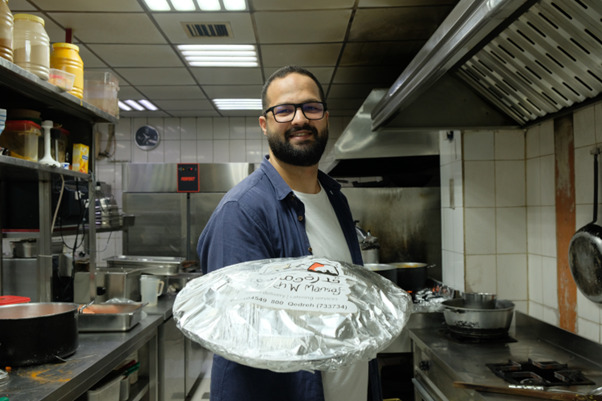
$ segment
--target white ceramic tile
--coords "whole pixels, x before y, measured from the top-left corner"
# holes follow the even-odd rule
[[[556,236],[556,218],[555,207],[551,206],[545,206],[541,208],[541,255],[556,258],[557,253],[556,244],[557,243]]]
[[[465,250],[467,255],[490,254],[494,254],[496,251],[495,208],[467,208],[464,210],[465,222]]]
[[[450,189],[450,185],[453,184],[452,173],[451,169],[446,166],[440,166],[440,197],[441,207],[444,208],[450,207],[450,200],[451,194]]]
[[[465,239],[464,231],[465,233],[464,224],[464,217],[465,213],[463,208],[457,208],[452,210],[452,222],[454,230],[454,235],[452,235],[453,241],[452,247],[454,251],[458,253],[463,255],[465,250]]]
[[[466,255],[466,267],[465,288],[467,292],[480,292],[497,293],[496,255]]]
[[[576,148],[595,144],[595,109],[593,105],[592,105],[576,110],[573,114],[574,147]]]
[[[132,162],[135,163],[147,163],[148,161],[148,152],[140,149],[134,146],[132,148]]]
[[[527,130],[526,139],[526,157],[529,158],[540,157],[540,124],[532,127]]]
[[[164,155],[164,161],[167,163],[178,163],[183,162],[182,157],[181,144],[186,141],[166,141],[163,143]]]
[[[187,117],[189,118],[181,118],[179,121],[180,136],[180,140],[184,141],[185,140],[196,140],[197,135],[196,118]]]
[[[491,131],[466,131],[463,136],[463,156],[464,160],[494,160],[494,133]]]
[[[529,315],[537,319],[542,320],[543,320],[543,305],[535,302],[529,302],[529,312],[528,310]]]
[[[590,340],[598,342],[600,338],[600,327],[597,323],[587,320],[583,318],[579,317],[577,320],[577,334]]]
[[[525,206],[525,163],[522,161],[495,161],[495,201],[497,207],[520,206]]]
[[[115,136],[117,140],[129,140],[131,137],[131,119],[129,118],[120,118],[115,126]]]
[[[128,162],[131,161],[131,149],[130,142],[128,141],[117,141],[115,147],[114,159],[120,161]]]
[[[557,280],[557,263],[556,258],[542,257],[542,274],[543,296],[543,302],[546,307],[558,309]]]
[[[516,253],[526,253],[526,236],[527,232],[526,215],[526,207],[513,207],[511,208],[496,208],[496,218],[495,231],[497,254]]]
[[[495,160],[523,160],[525,156],[525,134],[523,130],[502,130],[500,131],[496,131],[494,135],[495,145]]]
[[[213,139],[213,118],[196,118],[196,140],[208,140]]]
[[[229,141],[227,140],[214,140],[213,143],[213,163],[226,163],[230,162],[230,158]]]
[[[213,118],[213,139],[220,140],[224,140],[229,139],[230,132],[229,123],[229,118]]]
[[[246,162],[246,142],[243,138],[239,140],[230,140],[230,152],[229,161],[235,163]]]
[[[554,155],[554,126],[553,119],[549,119],[542,122],[540,126],[540,155]]]
[[[462,208],[464,205],[464,194],[463,187],[464,189],[463,171],[462,169],[463,163],[461,160],[457,160],[449,165],[451,172],[452,170],[453,178],[454,189],[453,198],[453,207],[458,208]]]
[[[500,298],[514,300],[527,300],[527,281],[528,277],[527,266],[527,259],[526,254],[519,254],[515,255],[497,255],[497,293]]]
[[[528,257],[528,295],[529,300],[534,301],[539,303],[543,303],[543,299],[542,266],[542,257],[538,255],[533,255],[529,254]]]
[[[495,163],[492,161],[464,161],[464,203],[465,207],[491,207],[495,206]]]
[[[181,139],[180,118],[164,118],[163,121],[163,132],[162,139],[165,141],[180,141]]]
[[[229,120],[229,138],[235,140],[241,139],[245,139],[246,135],[246,122],[244,117],[230,117]]]
[[[528,304],[529,304],[527,300],[521,301],[523,300],[514,300],[513,302],[515,306],[514,310],[517,311],[519,311],[523,313],[527,313],[528,311]],[[515,323],[510,323],[513,324]]]
[[[214,163],[213,140],[198,140],[196,146],[197,158],[197,162],[202,163]]]
[[[164,152],[167,141],[162,141],[164,142],[160,142],[156,149],[146,152],[148,153],[147,160],[148,163],[165,163]]]
[[[263,133],[259,125],[259,121],[258,117],[246,117],[245,122],[245,138],[249,140],[249,139],[254,140],[263,140]],[[332,132],[332,127],[333,125],[331,121],[330,125],[330,129]]]
[[[527,207],[527,247],[528,253],[536,255],[542,255],[542,241],[541,237],[542,233],[542,208],[538,206]]]
[[[541,205],[548,206],[554,206],[555,204],[556,191],[555,176],[555,159],[553,155],[547,155],[540,158],[540,181],[541,201]]]
[[[260,163],[262,159],[262,140],[246,140],[246,162],[251,163]]]
[[[600,317],[600,312],[602,311],[602,307],[601,305],[590,300],[581,293],[581,291],[577,291],[577,313],[579,317],[594,322],[598,324],[601,322]]]
[[[441,207],[441,246],[442,250],[446,250],[453,251],[452,245],[453,241],[453,235],[450,234],[452,224],[451,219],[452,209]]]
[[[541,158],[532,158],[526,160],[526,204],[529,206],[539,206],[541,203]]]
[[[194,163],[198,162],[197,159],[197,141],[193,139],[194,140],[184,140],[179,143],[179,159],[181,163]],[[167,151],[166,154],[166,160],[171,160],[167,156]]]
[[[455,142],[461,140],[458,138],[448,139],[447,135],[447,131],[439,131],[439,142],[440,164],[441,166],[445,166],[454,161],[456,156],[455,147]]]

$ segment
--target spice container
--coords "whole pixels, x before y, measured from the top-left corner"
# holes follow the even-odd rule
[[[15,157],[32,161],[38,161],[38,144],[41,133],[41,126],[29,120],[7,120],[5,128],[0,137],[0,146],[9,150],[9,155]]]
[[[31,72],[44,80],[48,80],[49,75],[50,57],[50,45],[49,38],[44,27],[45,24],[43,19],[34,15],[28,14],[14,14],[14,21],[13,44],[14,49],[13,58],[15,64]]]
[[[55,69],[62,70],[75,75],[73,86],[68,92],[81,99],[83,98],[84,84],[84,65],[79,53],[79,47],[76,45],[68,43],[54,43],[52,46],[53,50],[50,59],[50,67]]]
[[[4,58],[12,62],[13,60],[13,37],[14,19],[8,5],[8,0],[0,0],[0,57]]]
[[[118,116],[119,114],[118,100],[119,82],[118,78],[110,72],[103,72],[94,71],[90,72],[85,72],[85,80],[84,101],[114,116]]]

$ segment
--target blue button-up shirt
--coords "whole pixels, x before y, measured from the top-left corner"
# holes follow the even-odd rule
[[[298,257],[312,254],[305,228],[305,213],[303,204],[265,157],[260,167],[225,195],[210,218],[199,239],[197,249],[203,273],[226,266],[247,261],[273,258]],[[237,400],[286,401],[324,401],[321,374],[308,372],[280,373],[241,365],[215,355],[211,376],[211,401]],[[362,264],[361,254],[353,220],[346,198],[340,191],[340,184],[319,170],[318,178],[331,203],[343,230],[354,264]],[[376,360],[372,360],[370,364],[369,399],[373,401],[382,399]]]

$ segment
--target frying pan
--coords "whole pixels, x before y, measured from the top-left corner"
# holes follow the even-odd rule
[[[569,245],[569,263],[571,272],[578,288],[587,298],[594,302],[602,303],[602,227],[596,224],[597,220],[598,196],[598,156],[600,149],[593,150],[594,160],[594,191],[593,214],[593,221],[578,230],[573,236]]]

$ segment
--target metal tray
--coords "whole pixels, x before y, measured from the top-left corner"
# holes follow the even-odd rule
[[[112,257],[106,259],[108,269],[109,268],[117,268],[132,269],[130,268],[143,269],[145,273],[153,274],[166,274],[164,273],[174,274],[179,272],[184,258],[176,257],[146,256],[136,256],[121,255]]]
[[[79,313],[78,320],[78,332],[103,332],[128,331],[136,325],[141,320],[142,308],[144,304],[140,303],[122,304],[108,304],[89,305]]]

